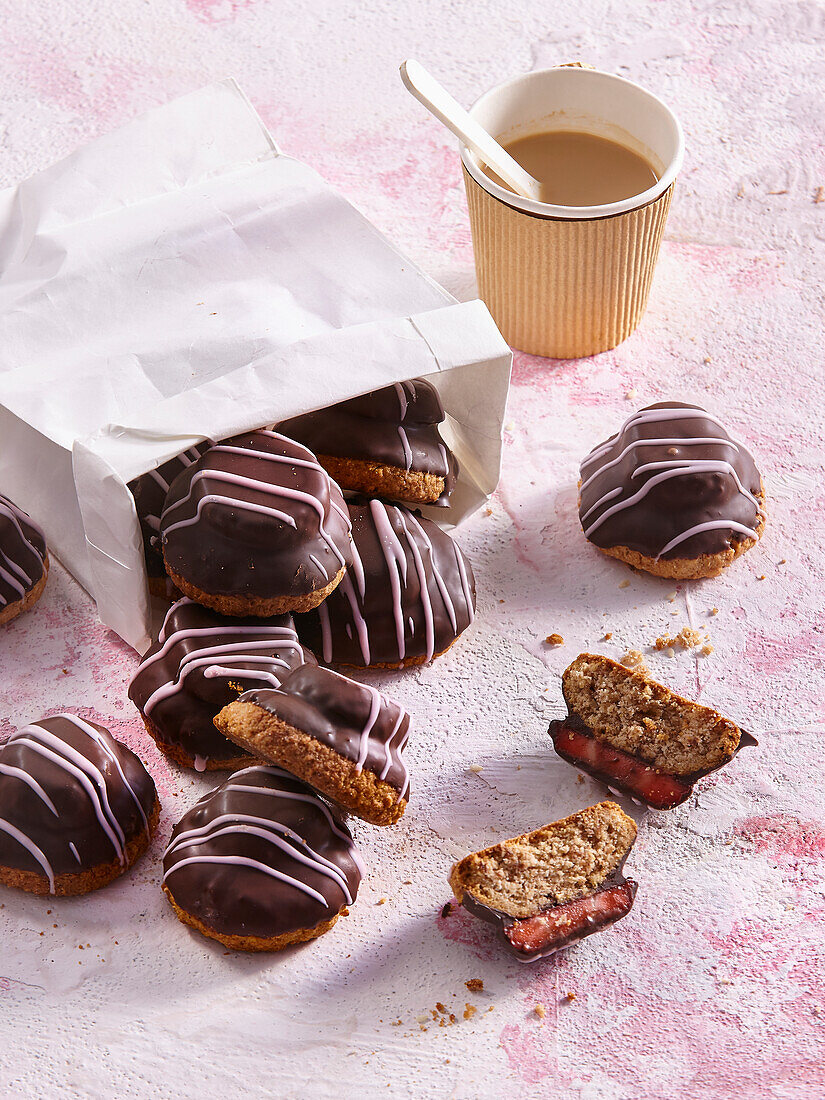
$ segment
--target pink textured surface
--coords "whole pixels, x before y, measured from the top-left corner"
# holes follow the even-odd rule
[[[668,99],[685,123],[688,152],[647,317],[625,346],[590,361],[552,362],[516,355],[503,481],[491,506],[458,532],[479,580],[479,623],[434,667],[376,679],[413,710],[418,731],[410,749],[415,801],[397,829],[355,828],[371,872],[351,916],[317,944],[273,958],[242,958],[209,946],[177,924],[159,892],[157,859],[172,823],[207,785],[168,766],[149,742],[125,695],[135,656],[98,624],[83,593],[57,565],[39,607],[2,632],[2,733],[55,709],[73,709],[107,725],[146,758],[164,801],[161,836],[133,875],[97,896],[57,903],[5,893],[0,900],[0,1078],[8,1095],[181,1097],[209,1095],[397,1096],[800,1099],[825,1094],[825,834],[822,787],[824,517],[821,501],[825,430],[821,303],[825,157],[821,134],[823,11],[815,2],[609,2],[495,4],[490,0],[267,3],[262,0],[122,0],[117,5],[37,0],[7,11],[0,50],[1,183],[10,183],[139,111],[223,75],[236,75],[286,151],[308,161],[339,186],[408,254],[461,298],[473,295],[472,255],[457,155],[450,140],[403,91],[395,70],[404,56],[418,56],[466,102],[513,72],[577,58],[637,79]],[[545,729],[559,709],[559,672],[581,648],[619,655],[688,624],[709,628],[711,656],[646,654],[653,673],[737,718],[761,740],[679,809],[645,819],[631,864],[640,887],[634,910],[620,925],[545,963],[526,968],[503,957],[484,928],[461,911],[441,919],[449,864],[464,852],[585,805],[601,792],[550,755]],[[770,523],[762,544],[717,580],[686,586],[633,575],[584,544],[575,515],[577,460],[636,407],[664,397],[697,400],[721,415],[761,462],[770,502]],[[484,993],[470,994],[463,981],[483,977]],[[437,1001],[457,1018],[440,1028]],[[542,640],[555,631],[566,641],[553,649]]]

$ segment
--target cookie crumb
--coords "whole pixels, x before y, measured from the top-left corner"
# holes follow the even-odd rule
[[[469,1003],[465,1003],[465,1007],[463,1015],[463,1019],[467,1020],[471,1019],[477,1012],[477,1008],[473,1005]]]
[[[636,395],[638,391],[634,388],[633,388],[625,392],[625,400],[632,400]]]
[[[620,582],[618,587],[622,589],[629,588],[631,581],[626,578]]]
[[[646,674],[647,670],[644,660],[643,654],[639,650],[633,649],[627,651],[621,659],[621,663],[626,667],[635,669]]]
[[[566,994],[565,999],[568,1002],[573,1002],[576,998],[576,994],[571,991]]]
[[[705,356],[703,359],[703,363],[707,365],[711,363],[712,361],[710,356]]]
[[[564,644],[564,639],[562,635],[558,633],[554,633],[549,635],[545,639],[545,643],[549,645],[553,645],[555,646]]]
[[[701,647],[700,653],[704,656],[708,656],[714,652],[714,647],[709,643],[707,643]]]
[[[606,632],[603,636],[602,640],[606,641],[612,639],[614,633],[610,632]]]
[[[819,204],[825,202],[825,187],[821,186],[818,186],[815,191],[813,201],[815,204]]]
[[[446,902],[441,910],[440,918],[443,919],[449,916],[452,911],[452,902]]]
[[[378,906],[386,904],[387,900],[387,898],[385,897],[381,897],[376,903]]]
[[[546,1010],[545,1005],[541,1003],[537,1003],[534,1007],[533,1011],[538,1018],[543,1020],[546,1016]]]
[[[671,647],[667,647],[664,652],[668,658],[675,658],[675,650]]]
[[[473,773],[477,774],[483,771],[483,766],[478,764],[470,765],[468,770]]]
[[[715,616],[719,614],[719,610],[717,607],[713,607],[710,611],[709,613],[711,616]]]
[[[483,979],[473,978],[465,981],[465,985],[468,990],[475,992],[483,991],[484,987]]]
[[[766,575],[762,574],[764,575],[759,576],[757,579],[761,581],[766,579]]]

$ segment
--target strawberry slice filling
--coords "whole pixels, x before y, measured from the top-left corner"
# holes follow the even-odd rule
[[[670,809],[684,802],[691,793],[692,785],[679,777],[659,771],[633,755],[605,744],[588,732],[584,732],[558,720],[550,725],[550,733],[557,753],[569,762],[602,781],[614,786],[656,809]]]
[[[503,929],[511,945],[518,951],[527,955],[548,954],[590,934],[604,928],[625,916],[630,911],[634,899],[636,884],[630,880],[621,884],[606,888],[595,893],[554,907],[529,918],[518,920]]]

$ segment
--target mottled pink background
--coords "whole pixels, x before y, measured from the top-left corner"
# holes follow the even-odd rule
[[[483,0],[274,3],[262,0],[34,1],[6,8],[0,46],[0,183],[8,185],[148,107],[228,74],[237,77],[286,151],[317,167],[418,263],[462,299],[475,293],[467,216],[454,142],[402,91],[399,61],[415,55],[466,102],[512,73],[576,58],[639,80],[669,101],[684,121],[688,151],[647,316],[625,346],[587,361],[550,362],[516,353],[502,483],[491,505],[458,531],[479,581],[479,623],[435,666],[394,677],[390,690],[414,712],[418,732],[410,748],[415,801],[396,829],[355,828],[371,871],[351,916],[315,945],[273,958],[236,957],[195,938],[173,919],[159,891],[157,859],[171,824],[206,785],[169,767],[147,739],[124,694],[136,658],[97,622],[86,597],[58,566],[37,609],[2,632],[2,733],[44,713],[70,708],[106,724],[146,759],[165,801],[161,837],[133,875],[96,896],[58,903],[4,893],[0,901],[0,1077],[5,1095],[187,1097],[208,1095],[649,1098],[800,1100],[825,1095],[825,831],[822,787],[825,531],[821,469],[825,445],[822,314],[825,160],[822,129],[824,11],[812,0],[537,3]],[[631,863],[641,887],[632,914],[617,927],[543,964],[526,967],[502,957],[487,931],[460,911],[441,919],[450,862],[466,851],[587,804],[601,793],[549,755],[545,724],[559,709],[559,673],[581,648],[619,655],[687,624],[708,627],[713,654],[646,655],[654,674],[741,720],[761,741],[674,812],[646,818]],[[664,398],[699,400],[721,415],[758,456],[771,504],[764,542],[721,578],[685,587],[634,575],[589,549],[575,522],[577,460],[637,406]],[[483,994],[465,990],[471,977],[484,978]],[[557,649],[542,640],[554,631],[566,639]]]

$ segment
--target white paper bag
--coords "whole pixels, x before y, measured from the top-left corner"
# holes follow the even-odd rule
[[[491,494],[499,476],[502,423],[512,357],[485,307],[478,301],[460,304],[402,257],[378,231],[310,168],[283,155],[233,80],[205,88],[150,112],[0,196],[0,488],[42,523],[53,551],[95,598],[101,619],[140,652],[149,645],[150,613],[140,530],[128,482],[204,437],[218,439],[411,377],[429,376],[441,393],[449,417],[444,434],[463,468],[450,510],[431,513],[441,522],[456,523]]]

